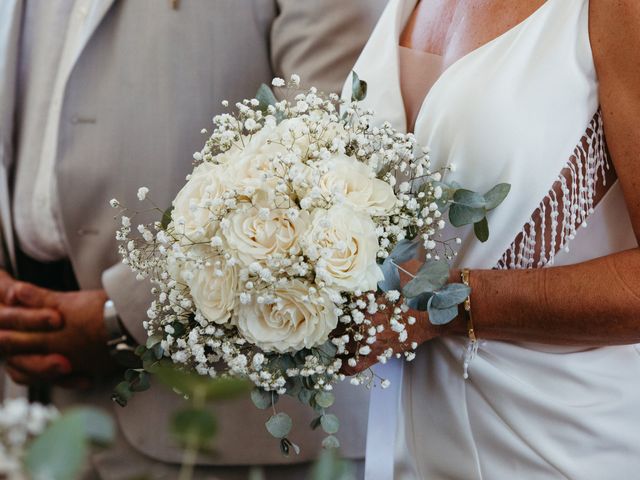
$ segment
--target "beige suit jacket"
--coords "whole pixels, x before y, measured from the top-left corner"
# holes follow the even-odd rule
[[[149,186],[154,203],[168,206],[191,168],[191,153],[201,148],[204,139],[199,131],[209,126],[223,99],[234,101],[253,95],[261,82],[267,82],[275,75],[300,74],[305,82],[328,91],[339,90],[387,0],[181,0],[179,10],[171,10],[169,0],[96,0],[74,67],[68,79],[60,127],[56,173],[61,212],[68,250],[79,283],[82,289],[106,288],[128,328],[141,342],[145,337],[142,325],[149,300],[149,285],[136,281],[126,267],[120,264],[116,249],[114,212],[107,204],[114,197],[133,207],[138,186]],[[321,434],[311,434],[307,426],[313,415],[293,402],[287,406],[298,426],[291,438],[303,446],[303,454],[288,461],[281,456],[276,444],[264,430],[265,413],[257,410],[246,400],[217,407],[220,424],[218,456],[204,459],[203,463],[225,465],[270,464],[314,458]],[[0,7],[0,177],[1,264],[10,269],[13,264],[13,232],[7,182],[12,160],[14,66],[17,48],[16,23],[22,0],[2,0]],[[121,431],[134,447],[154,459],[179,463],[180,455],[166,432],[167,417],[181,403],[175,394],[155,388],[136,397],[127,408],[115,408]],[[340,436],[346,457],[363,457],[368,405],[368,393],[352,388],[345,388],[334,410],[343,420]],[[97,393],[108,397],[109,388]]]

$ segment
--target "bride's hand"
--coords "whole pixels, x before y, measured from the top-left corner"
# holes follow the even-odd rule
[[[349,376],[354,375],[367,369],[378,362],[378,357],[389,348],[393,349],[394,353],[401,353],[411,351],[413,343],[419,345],[427,341],[447,333],[457,333],[459,329],[464,334],[464,328],[460,329],[459,318],[447,325],[441,326],[433,325],[429,320],[427,312],[410,310],[403,314],[408,335],[406,341],[400,342],[398,333],[392,330],[390,323],[390,313],[388,309],[369,316],[373,326],[384,325],[384,330],[376,335],[376,342],[372,345],[368,345],[372,351],[367,355],[356,354],[360,348],[366,345],[366,340],[349,345],[348,349],[350,353],[347,357],[353,357],[355,353],[357,362],[355,366],[349,366],[346,358],[340,371]],[[400,273],[402,286],[412,279],[406,272],[414,274],[418,271],[422,264],[415,259],[403,264]],[[452,272],[451,282],[460,278],[458,273]],[[415,323],[411,324],[407,321],[411,317],[415,318]]]
[[[417,321],[412,325],[405,321],[406,328],[408,335],[406,341],[400,342],[399,333],[392,330],[390,323],[390,313],[386,310],[369,316],[373,326],[384,325],[384,330],[376,335],[376,340],[372,345],[368,345],[365,340],[353,344],[348,347],[350,357],[356,354],[357,362],[355,366],[349,366],[346,360],[342,364],[341,372],[348,376],[352,376],[369,368],[378,362],[378,357],[385,352],[388,348],[392,348],[395,354],[413,350],[412,343],[419,345],[444,333],[445,327],[432,325],[426,312],[410,310],[404,314],[405,319],[413,316]],[[356,353],[365,345],[371,348],[371,352],[366,355]]]

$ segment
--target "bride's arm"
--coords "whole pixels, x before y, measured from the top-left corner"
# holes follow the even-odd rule
[[[471,271],[473,317],[477,334],[483,338],[517,341],[532,341],[557,344],[602,345],[640,343],[640,249],[634,249],[571,266],[519,271]],[[608,144],[636,235],[640,239],[640,5],[637,0],[591,0],[590,34],[600,85],[600,99]],[[456,331],[464,332],[463,322],[457,321],[450,328]]]
[[[640,247],[575,265],[526,270],[472,270],[470,277],[473,322],[477,338],[554,344],[603,346],[608,345],[640,343]],[[590,0],[590,35],[600,86],[600,100],[609,149],[624,195],[636,236],[640,240],[640,2],[636,0]],[[388,328],[379,336],[372,355],[362,357],[354,369],[344,367],[347,373],[361,371],[376,362],[376,356],[389,346],[397,350],[407,350],[411,341],[420,343],[441,335],[467,335],[466,319],[461,315],[444,328],[431,325],[424,313],[409,311],[410,315],[420,318],[415,325],[408,327],[409,338],[405,345],[398,345],[398,334]],[[388,323],[386,315],[380,312],[373,320],[377,323]],[[453,272],[450,280],[459,281],[459,273]]]

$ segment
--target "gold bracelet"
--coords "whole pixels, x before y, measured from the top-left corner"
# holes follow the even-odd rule
[[[467,330],[468,336],[471,342],[476,342],[477,340],[474,329],[472,316],[471,309],[471,301],[470,295],[464,300],[463,307],[467,316]],[[470,270],[467,268],[463,268],[461,271],[461,279],[462,283],[468,287],[470,286]]]

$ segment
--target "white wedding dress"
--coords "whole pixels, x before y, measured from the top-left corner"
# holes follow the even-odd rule
[[[588,33],[588,0],[548,0],[534,14],[499,37],[454,62],[436,79],[419,110],[414,131],[419,142],[430,147],[434,166],[455,165],[455,171],[448,178],[480,193],[500,182],[510,182],[513,190],[505,202],[489,216],[491,236],[485,244],[475,240],[470,230],[464,230],[457,265],[478,269],[539,267],[575,263],[637,246],[620,188],[616,182],[596,205],[594,190],[603,187],[605,175],[611,167],[604,146],[602,123],[598,110],[598,85]],[[367,480],[415,479],[459,480],[552,479],[600,480],[640,478],[640,353],[635,345],[601,348],[559,347],[535,344],[482,341],[469,370],[469,380],[463,380],[464,338],[440,338],[421,346],[413,363],[392,362],[377,367],[379,373],[393,381],[390,390],[374,389],[371,406],[367,452]],[[386,120],[403,130],[406,125],[399,71],[399,36],[418,0],[391,0],[354,69],[369,85],[365,106],[375,109],[379,122]],[[345,94],[350,93],[350,78],[345,85]]]

